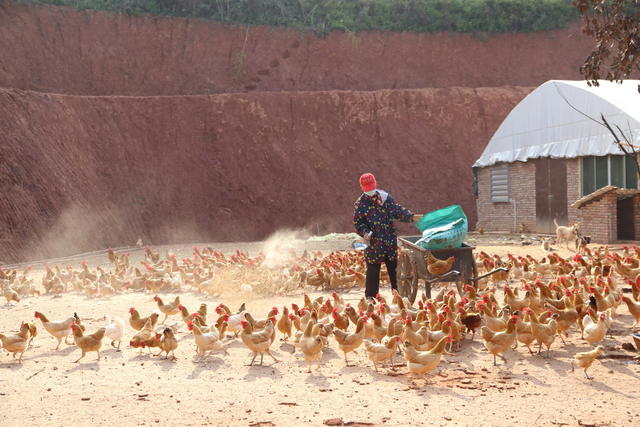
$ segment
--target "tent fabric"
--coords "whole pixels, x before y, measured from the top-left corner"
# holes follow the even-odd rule
[[[612,126],[619,125],[631,139],[633,145],[640,145],[640,94],[638,90],[639,80],[625,80],[620,84],[602,80],[599,87],[588,86],[586,81],[570,81],[552,80],[543,84],[533,91],[513,109],[494,134],[481,156],[473,167],[485,167],[501,162],[512,162],[544,157],[557,158],[573,158],[585,156],[603,156],[613,154],[624,154],[614,142],[611,133],[603,126],[588,117],[601,121],[601,113]]]

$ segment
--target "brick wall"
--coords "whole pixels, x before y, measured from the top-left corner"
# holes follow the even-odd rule
[[[634,195],[634,228],[635,238],[636,240],[640,240],[640,195],[636,195],[635,197]]]
[[[536,213],[535,162],[515,162],[508,165],[511,189],[510,193],[512,201],[508,203],[492,203],[491,198],[491,167],[478,169],[478,185],[479,193],[476,201],[479,220],[478,224],[487,231],[519,232],[520,224],[524,224],[530,230],[536,230]],[[569,224],[577,223],[580,219],[580,212],[570,205],[581,197],[580,172],[580,159],[569,159],[566,161],[567,167],[567,209]],[[513,218],[517,211],[517,218]]]
[[[615,193],[611,192],[606,194],[601,198],[582,206],[580,210],[581,230],[584,234],[590,236],[593,243],[611,243],[617,239],[617,197]]]
[[[568,207],[567,211],[568,215],[568,224],[580,223],[580,211],[576,208],[570,205],[582,197],[581,190],[581,162],[580,157],[576,159],[569,159],[566,161],[567,171],[567,197]]]
[[[518,232],[522,222],[530,230],[534,229],[536,224],[535,209],[535,164],[526,162],[514,162],[509,165],[510,192],[511,202],[495,203],[491,201],[491,167],[478,169],[478,192],[477,205],[479,221],[478,225],[488,231]]]

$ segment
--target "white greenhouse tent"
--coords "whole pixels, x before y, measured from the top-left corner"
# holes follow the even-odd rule
[[[612,136],[605,127],[593,121],[589,117],[601,121],[600,117],[602,113],[611,125],[619,125],[627,135],[632,136],[634,145],[640,145],[640,94],[638,90],[639,80],[627,80],[620,84],[602,80],[599,87],[589,86],[586,81],[569,81],[553,80],[545,83],[533,91],[513,109],[494,134],[481,156],[475,163],[473,167],[487,167],[499,162],[512,162],[544,157],[555,158],[573,158],[585,156],[602,156],[612,154],[624,154],[612,140]]]
[[[602,123],[602,115],[619,134],[621,130],[636,151],[640,151],[640,80],[627,80],[620,83],[601,81],[599,86],[589,86],[586,81],[551,80],[541,85],[524,98],[507,116],[491,138],[482,154],[474,164],[474,189],[478,214],[478,226],[488,231],[527,231],[553,233],[557,224],[581,223],[585,230],[598,242],[607,242],[640,239],[640,201],[639,178],[635,158],[626,156],[610,132]]]

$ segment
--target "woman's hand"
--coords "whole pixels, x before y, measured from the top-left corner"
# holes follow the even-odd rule
[[[371,238],[373,233],[371,232],[373,231],[370,231],[363,236],[364,240],[369,241],[370,241]]]

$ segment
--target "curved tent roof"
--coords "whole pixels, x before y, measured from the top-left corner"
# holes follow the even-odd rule
[[[627,80],[620,84],[602,80],[599,87],[588,86],[586,81],[567,81],[553,80],[545,83],[533,91],[513,109],[494,134],[481,156],[473,167],[485,167],[500,162],[526,161],[527,159],[544,157],[559,158],[571,158],[594,155],[624,154],[613,141],[613,137],[605,127],[586,117],[581,112],[599,121],[602,113],[612,126],[619,125],[632,140],[634,145],[640,143],[640,94],[638,90],[639,80]]]

